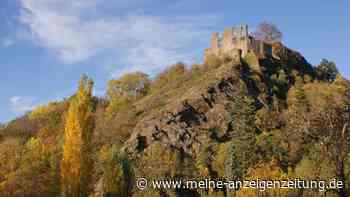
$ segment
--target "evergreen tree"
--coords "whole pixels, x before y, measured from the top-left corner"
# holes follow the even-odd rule
[[[230,142],[229,150],[228,153],[229,153],[228,158],[225,163],[225,168],[226,178],[229,180],[237,180],[242,178],[243,176],[243,171],[241,168],[241,164],[238,157],[237,156],[237,151],[235,146],[236,146],[234,142]],[[233,197],[235,193],[235,192],[239,190],[239,188],[233,188],[236,190],[232,191],[227,191],[228,196],[230,193]]]
[[[322,59],[320,64],[316,67],[316,72],[319,79],[322,80],[329,82],[333,82],[336,78],[336,77],[339,73],[338,69],[337,68],[335,63],[326,59]]]
[[[246,95],[246,92],[244,88],[242,88],[238,95],[234,97],[232,109],[231,113],[232,121],[233,134],[229,152],[229,156],[226,165],[226,177],[229,179],[240,180],[244,179],[246,173],[248,169],[254,165],[257,159],[256,152],[256,136],[255,115],[255,108],[254,101]]]
[[[66,119],[64,135],[63,156],[61,163],[61,194],[65,197],[87,197],[89,194],[89,187],[91,180],[92,169],[91,146],[91,139],[94,127],[94,121],[92,112],[93,110],[92,93],[93,81],[84,75],[80,81],[78,91],[74,97],[72,98]]]

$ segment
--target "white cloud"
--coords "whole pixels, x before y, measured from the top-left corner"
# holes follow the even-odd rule
[[[11,111],[18,114],[27,112],[32,110],[36,107],[35,100],[36,102],[36,98],[30,97],[26,97],[14,96],[9,99],[9,106]]]
[[[191,59],[193,54],[187,52],[189,48],[204,38],[208,39],[209,32],[203,24],[208,24],[212,18],[203,16],[197,17],[179,17],[175,19],[157,17],[140,14],[132,14],[121,16],[106,17],[98,11],[98,6],[101,0],[77,0],[73,1],[69,0],[21,0],[21,12],[20,19],[30,30],[37,43],[55,52],[64,61],[68,63],[75,63],[85,61],[99,54],[107,53],[114,57],[122,66],[117,66],[117,72],[137,70],[151,71],[156,70],[168,64],[180,61]]]
[[[16,42],[12,39],[10,38],[6,38],[4,39],[3,39],[1,43],[3,47],[7,47],[11,46]]]

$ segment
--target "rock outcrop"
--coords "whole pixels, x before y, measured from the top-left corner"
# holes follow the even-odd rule
[[[230,133],[229,120],[229,115],[227,109],[227,104],[230,103],[236,91],[239,78],[234,76],[232,73],[226,73],[214,86],[205,88],[205,90],[192,93],[182,99],[169,104],[159,113],[147,116],[137,124],[130,139],[126,143],[124,149],[128,153],[133,154],[141,152],[154,142],[160,142],[176,149],[183,151],[188,154],[194,156],[198,153],[203,142],[201,139],[208,137],[213,140],[221,141],[226,140]],[[233,72],[234,67],[239,65],[235,65],[231,68]]]

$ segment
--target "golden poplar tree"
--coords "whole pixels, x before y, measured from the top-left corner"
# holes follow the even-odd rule
[[[83,74],[79,83],[79,88],[75,96],[72,98],[66,119],[64,137],[63,154],[61,164],[61,192],[63,197],[86,197],[89,193],[89,186],[91,178],[92,164],[93,166],[91,155],[91,140],[94,127],[93,110],[92,91],[93,81]]]

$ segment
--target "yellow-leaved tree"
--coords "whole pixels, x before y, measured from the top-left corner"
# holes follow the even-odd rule
[[[63,197],[85,197],[89,195],[92,171],[92,166],[93,164],[91,154],[91,140],[94,127],[93,110],[93,104],[92,93],[93,81],[83,74],[79,83],[79,88],[76,94],[71,101],[66,119],[64,137],[63,154],[61,164],[61,193]]]

